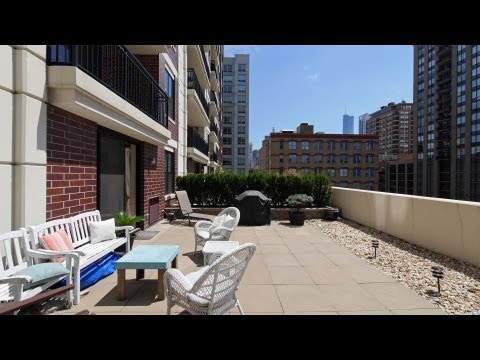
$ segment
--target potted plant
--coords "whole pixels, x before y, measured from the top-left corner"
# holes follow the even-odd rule
[[[121,212],[113,214],[113,217],[115,221],[115,225],[118,226],[132,226],[136,229],[130,231],[130,248],[132,247],[134,238],[136,233],[141,230],[138,228],[136,228],[136,223],[144,221],[144,217],[142,216],[134,216],[136,215],[131,216],[126,213],[122,211]],[[123,236],[123,230],[122,230],[118,232]],[[117,232],[117,236],[120,235]]]
[[[289,215],[290,223],[293,225],[304,225],[305,213],[299,209],[309,206],[313,203],[313,197],[305,194],[295,194],[289,196],[286,200],[289,207],[296,208],[296,211],[290,211]]]

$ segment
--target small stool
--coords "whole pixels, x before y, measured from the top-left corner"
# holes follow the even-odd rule
[[[202,250],[203,255],[204,259],[204,266],[209,265],[212,263],[218,258],[224,254],[239,247],[239,241],[231,241],[225,240],[227,241],[207,241],[204,246]]]

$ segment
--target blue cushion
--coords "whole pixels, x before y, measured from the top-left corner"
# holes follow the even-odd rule
[[[30,266],[15,273],[14,275],[21,275],[28,276],[32,278],[32,283],[24,284],[24,289],[28,289],[50,281],[51,280],[67,275],[70,273],[65,267],[60,264],[56,263],[43,263]]]

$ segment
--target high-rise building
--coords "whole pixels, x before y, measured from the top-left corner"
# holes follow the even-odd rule
[[[113,213],[121,211],[144,216],[143,229],[148,227],[160,220],[162,211],[175,196],[175,177],[196,170],[204,172],[211,168],[219,168],[222,159],[216,164],[210,159],[213,153],[221,154],[221,134],[216,135],[214,125],[218,128],[221,124],[221,78],[223,46],[213,45],[0,45],[0,111],[5,131],[0,133],[0,220],[0,233],[19,228],[98,209],[104,218],[111,218]]]
[[[367,133],[366,128],[367,119],[368,121],[370,118],[370,114],[366,113],[364,114],[359,116],[359,129],[358,133],[361,134],[365,134]]]
[[[354,116],[351,116],[346,114],[344,115],[343,116],[343,134],[354,134]]]
[[[332,185],[357,189],[372,190],[378,190],[378,135],[350,135],[313,133],[313,125],[301,124],[295,132],[291,130],[284,130],[280,132],[272,133],[263,140],[261,149],[259,151],[259,169],[268,173],[291,174],[305,174],[311,172],[319,173],[324,171],[331,179]]]
[[[249,54],[237,54],[233,57],[224,57],[223,91],[223,169],[232,171],[238,173],[247,174],[250,167],[249,144]]]
[[[480,201],[480,45],[415,45],[414,50],[414,128],[415,182],[415,194],[420,195],[463,200]]]

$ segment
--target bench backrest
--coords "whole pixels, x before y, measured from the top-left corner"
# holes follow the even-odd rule
[[[80,246],[90,241],[89,237],[90,235],[88,223],[101,221],[100,211],[96,210],[79,214],[70,218],[71,227],[72,235],[71,239],[75,248]]]
[[[22,228],[19,230],[13,231],[2,234],[0,234],[0,277],[7,277],[27,267],[28,263],[25,256],[24,248],[28,238],[26,229]]]
[[[62,229],[66,232],[69,237],[73,241],[71,232],[70,223],[70,219],[60,219],[54,220],[34,226],[30,226],[29,229],[31,233],[30,240],[30,244],[31,248],[35,250],[37,249],[41,249],[40,240],[42,236],[58,231]],[[38,258],[34,261],[38,262]]]

